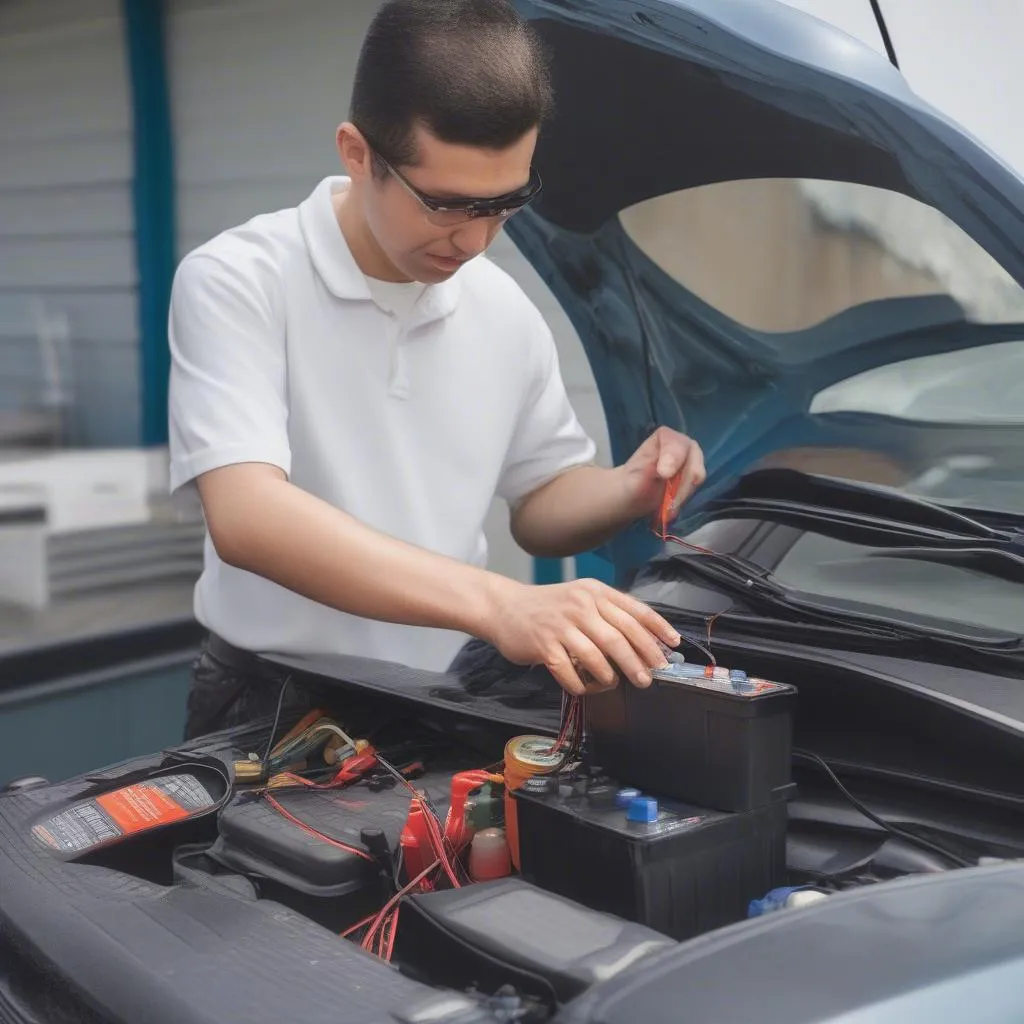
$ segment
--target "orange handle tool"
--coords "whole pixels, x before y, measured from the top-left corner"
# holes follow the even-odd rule
[[[662,538],[666,537],[670,520],[672,505],[678,493],[681,483],[681,471],[665,482],[665,486],[659,514],[659,520],[660,534]]]

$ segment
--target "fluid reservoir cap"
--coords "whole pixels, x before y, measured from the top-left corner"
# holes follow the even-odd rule
[[[641,796],[639,790],[631,788],[626,788],[619,791],[616,796],[616,805],[621,809],[627,809],[634,800]]]
[[[631,801],[627,813],[627,821],[648,823],[657,821],[658,815],[658,805],[656,799],[648,797],[638,797]]]

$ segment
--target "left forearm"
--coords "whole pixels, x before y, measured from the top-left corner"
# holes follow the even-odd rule
[[[511,522],[513,537],[522,548],[536,557],[568,557],[600,546],[643,514],[632,503],[622,468],[608,469],[592,466],[585,466],[564,473],[526,498],[513,512]]]

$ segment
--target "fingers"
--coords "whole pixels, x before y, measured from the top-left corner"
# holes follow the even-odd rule
[[[619,674],[606,656],[608,652],[603,650],[581,630],[575,630],[566,638],[565,647],[576,671],[589,694],[615,688],[619,681]]]
[[[676,647],[682,640],[673,627],[652,609],[628,595],[595,580],[582,580],[558,587],[559,601],[569,599],[561,614],[553,614],[547,621],[547,640],[540,650],[544,664],[566,692],[579,696],[615,687],[621,674],[636,686],[645,687],[652,683],[651,669],[664,667],[666,661],[659,640],[667,647]]]
[[[653,634],[632,616],[620,608],[610,602],[601,607],[601,612],[608,622],[624,636],[643,663],[650,669],[654,669],[667,667],[667,662],[662,648]]]
[[[545,666],[564,690],[573,696],[585,696],[586,688],[575,668],[569,654],[563,648],[553,653],[545,662]]]
[[[674,515],[706,478],[706,470],[702,449],[693,439],[662,427],[654,436],[659,446],[659,452],[656,470],[658,477],[665,481],[678,481],[669,510]]]
[[[652,680],[649,669],[625,635],[598,613],[581,627],[606,658],[611,660],[632,683],[639,687],[649,686]]]
[[[675,514],[694,492],[706,480],[706,471],[702,451],[696,443],[691,443],[690,448],[680,472],[680,483],[671,505],[671,513]]]
[[[604,596],[606,601],[620,609],[641,625],[647,631],[670,647],[675,648],[680,644],[681,638],[677,631],[659,614],[641,602],[622,592],[608,587]]]

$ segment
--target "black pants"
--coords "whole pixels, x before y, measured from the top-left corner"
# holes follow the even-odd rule
[[[212,635],[203,644],[199,655],[193,666],[191,686],[188,697],[185,739],[189,740],[218,730],[241,726],[264,717],[273,717],[280,699],[282,720],[295,719],[328,700],[329,689],[233,647]],[[526,671],[507,661],[493,647],[478,640],[470,640],[457,655],[449,670],[460,677],[468,689],[479,692]],[[286,679],[290,679],[281,699],[281,691]]]

